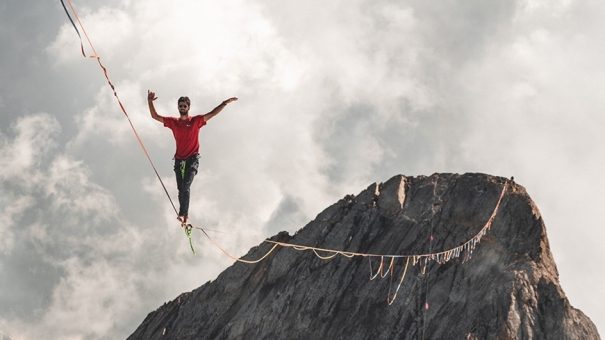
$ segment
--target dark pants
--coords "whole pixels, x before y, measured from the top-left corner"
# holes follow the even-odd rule
[[[188,216],[188,212],[190,197],[190,188],[195,175],[197,174],[199,165],[199,153],[185,160],[179,160],[175,159],[174,170],[176,175],[179,203],[180,203],[179,216]]]

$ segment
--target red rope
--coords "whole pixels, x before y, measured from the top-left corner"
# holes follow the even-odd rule
[[[150,155],[128,114],[123,104],[118,95],[114,85],[109,77],[107,69],[101,61],[101,59],[87,33],[75,9],[71,0],[67,0],[69,6],[88,43],[94,54],[94,55],[88,57],[96,59],[106,79],[108,84],[111,88],[121,110],[127,119],[137,141],[144,153],[155,173],[163,189],[171,204],[176,215],[178,215],[178,212],[174,203],[163,181],[160,176]],[[86,58],[82,45],[82,38],[68,11],[63,1],[61,0],[66,13],[79,36],[82,49],[82,53]]]

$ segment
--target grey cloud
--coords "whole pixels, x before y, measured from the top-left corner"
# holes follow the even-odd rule
[[[0,174],[1,201],[6,204],[0,212],[0,233],[10,244],[2,243],[0,265],[3,274],[0,278],[0,320],[11,324],[19,336],[33,339],[41,336],[60,337],[70,334],[83,334],[92,339],[107,333],[125,334],[137,323],[144,312],[159,302],[157,292],[162,291],[163,281],[175,279],[164,270],[174,262],[176,248],[164,241],[167,235],[164,227],[156,223],[146,225],[132,224],[124,221],[111,193],[91,180],[87,166],[58,150],[44,148],[55,144],[59,129],[57,120],[47,114],[23,116],[14,126],[13,138],[4,135],[0,156],[3,165]],[[20,152],[24,155],[19,162],[9,163],[15,152]],[[115,322],[113,315],[124,314],[122,321]],[[169,235],[180,238],[179,230],[173,230]],[[26,325],[32,322],[41,326],[32,329]],[[81,323],[71,325],[73,318],[81,319]],[[81,333],[90,327],[93,333]],[[88,310],[89,314],[81,315],[81,310]],[[148,249],[153,249],[154,254],[148,254]]]
[[[409,25],[399,26],[397,22],[389,22],[384,10],[379,10],[380,6],[369,7],[364,13],[374,24],[364,31],[357,50],[367,64],[358,65],[359,69],[377,67],[375,85],[369,88],[370,93],[359,97],[349,105],[334,105],[317,121],[316,134],[335,165],[327,169],[327,175],[334,179],[338,177],[342,183],[351,179],[339,167],[359,172],[360,168],[353,163],[358,160],[365,164],[368,174],[381,174],[385,176],[406,170],[414,173],[451,168],[453,160],[460,151],[459,144],[472,119],[455,98],[460,86],[459,68],[482,58],[482,51],[490,46],[489,39],[493,39],[503,25],[511,21],[514,5],[507,5],[505,9],[481,6],[414,3],[402,5],[400,10],[408,12]],[[394,96],[385,98],[381,85],[400,87],[399,91],[386,90]],[[380,150],[379,154],[369,151],[374,160],[368,163],[367,146]],[[477,20],[488,23],[488,27],[481,26],[482,30],[472,30]],[[334,98],[339,96],[339,87],[347,84],[336,85],[332,79],[325,81],[334,84]],[[382,53],[390,56],[382,61],[375,59]],[[424,93],[426,99],[418,102],[418,93]],[[356,39],[345,35],[343,29],[343,39]],[[384,110],[390,110],[386,116]],[[412,90],[406,89],[411,84]],[[381,73],[381,69],[389,70]]]
[[[268,235],[272,235],[284,230],[290,230],[300,228],[308,221],[306,215],[301,212],[301,208],[295,197],[289,196],[285,196],[281,201],[278,206],[272,214],[265,226]]]
[[[603,165],[590,159],[602,153],[598,134],[600,101],[598,85],[568,87],[565,101],[556,88],[536,86],[583,79],[568,77],[561,65],[578,65],[585,84],[592,84],[602,61],[600,15],[603,6],[573,2],[566,6],[543,2],[495,2],[442,3],[378,1],[238,3],[205,7],[197,3],[183,3],[178,12],[154,2],[105,2],[103,11],[95,1],[78,2],[83,16],[102,26],[102,15],[119,12],[129,33],[110,38],[118,47],[103,55],[119,91],[174,199],[176,192],[172,170],[173,141],[169,131],[149,120],[144,98],[147,87],[159,92],[158,107],[169,116],[178,95],[189,94],[201,114],[233,94],[241,98],[201,131],[202,167],[194,182],[192,208],[196,222],[231,234],[218,234],[226,247],[242,254],[266,235],[284,229],[293,231],[337,198],[397,173],[411,175],[445,171],[482,171],[515,176],[533,192],[547,219],[551,244],[563,253],[573,253],[580,243],[561,244],[561,224],[573,224],[575,215],[562,208],[572,199],[595,201],[590,205],[574,204],[574,211],[590,208],[577,233],[599,235],[591,220],[598,220],[600,199],[583,181],[572,178],[579,171],[594,181]],[[4,51],[0,76],[14,81],[0,85],[0,133],[0,187],[0,252],[10,252],[1,261],[0,289],[22,298],[16,306],[13,298],[0,294],[0,326],[6,334],[20,338],[35,338],[40,334],[94,338],[126,336],[156,305],[211,278],[229,263],[197,237],[201,255],[192,259],[161,188],[94,63],[65,48],[76,36],[58,37],[66,21],[59,4],[12,1],[1,5],[0,38]],[[603,278],[574,266],[579,257],[566,257],[559,269],[573,305],[584,310],[601,328],[603,317],[577,287]],[[541,30],[553,38],[551,47],[565,41],[569,53],[558,53],[546,63],[547,48],[518,62],[514,54],[542,46],[530,40]],[[70,310],[92,319],[104,311],[97,306],[104,298],[116,312],[112,321],[103,316],[88,329],[69,326]],[[20,133],[16,121],[35,112],[49,112],[35,117],[56,130],[37,125],[38,133]],[[582,119],[552,118],[541,112],[554,106],[579,111]],[[13,150],[24,156],[29,147],[11,149],[19,137],[47,149],[32,148],[38,158],[11,158]],[[541,179],[548,177],[581,186],[564,194]],[[598,266],[598,254],[588,253],[587,266]],[[33,331],[27,321],[33,311],[39,323]],[[224,18],[210,30],[204,25],[214,18]],[[23,172],[9,166],[17,161],[29,168]],[[569,131],[569,144],[560,139],[560,131]],[[531,127],[549,121],[535,135]],[[184,56],[176,52],[185,44],[190,48]],[[72,55],[67,62],[58,62],[62,54]],[[98,34],[100,49],[108,37]],[[514,87],[519,77],[526,86]],[[603,294],[591,285],[596,297]],[[152,28],[148,18],[158,19]],[[123,289],[110,290],[118,282]],[[87,284],[99,292],[86,291]]]

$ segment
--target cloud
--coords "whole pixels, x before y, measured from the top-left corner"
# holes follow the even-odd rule
[[[9,335],[27,339],[42,338],[112,338],[112,334],[128,334],[147,312],[158,304],[165,295],[173,296],[184,290],[192,289],[199,281],[191,275],[185,282],[167,288],[167,284],[192,268],[205,268],[210,273],[217,274],[217,265],[200,265],[196,258],[184,262],[184,255],[190,256],[186,247],[179,247],[184,237],[176,227],[171,231],[155,226],[149,227],[123,220],[121,211],[112,193],[91,179],[92,171],[88,166],[57,147],[56,141],[61,129],[56,119],[48,114],[23,115],[12,127],[12,135],[2,136],[0,182],[2,208],[0,212],[0,251],[3,255],[0,262],[3,274],[0,280],[0,327]],[[31,327],[33,321],[37,326]]]
[[[29,185],[32,179],[38,181],[41,179],[37,178],[30,178],[27,174],[27,170],[39,165],[44,161],[45,154],[49,153],[56,145],[53,140],[59,132],[59,124],[47,114],[42,115],[30,116],[18,120],[13,128],[16,134],[16,138],[12,141],[8,141],[6,136],[2,136],[2,148],[0,154],[0,166],[3,170],[0,173],[0,178],[4,180],[17,177],[22,185]],[[26,176],[29,181],[25,181]]]
[[[12,229],[16,222],[30,213],[35,199],[32,194],[26,195],[19,189],[24,188],[31,188],[42,181],[41,176],[36,176],[32,169],[39,166],[44,162],[45,154],[51,151],[55,145],[52,140],[60,130],[57,124],[50,116],[44,114],[22,118],[12,127],[16,134],[12,140],[7,136],[0,134],[0,179],[3,189],[3,194],[0,198],[2,209],[0,216],[0,252],[6,254],[11,253],[15,240],[15,236]]]
[[[103,7],[95,11],[85,8],[81,13],[78,9],[78,15],[85,18],[85,32],[78,25],[78,18],[70,11],[72,18],[76,24],[80,33],[84,47],[84,50],[87,56],[95,56],[95,51],[100,55],[110,58],[115,57],[115,54],[130,47],[120,44],[125,41],[124,37],[130,37],[132,33],[132,27],[133,23],[125,12],[118,8],[111,8]],[[80,50],[80,40],[74,37],[75,32],[71,23],[62,26],[55,40],[48,46],[47,50],[55,57],[57,63],[65,63],[77,61],[82,58],[81,54],[72,52]],[[103,44],[96,46],[94,50],[88,45],[87,35],[90,37],[101,40]],[[114,39],[119,36],[121,39]]]
[[[542,3],[526,7],[516,14],[517,29],[511,31],[506,41],[494,46],[471,68],[464,70],[465,90],[461,95],[467,110],[475,119],[463,142],[466,159],[470,166],[480,171],[512,175],[525,185],[540,208],[546,221],[551,247],[557,262],[563,286],[573,305],[580,308],[602,329],[602,314],[593,296],[604,293],[600,284],[605,278],[601,273],[592,271],[590,265],[582,265],[589,258],[598,258],[599,242],[595,239],[602,201],[595,189],[605,184],[599,174],[605,171],[605,163],[600,155],[605,139],[599,128],[605,123],[602,113],[605,108],[599,86],[605,78],[598,61],[603,55],[603,46],[599,43],[602,27],[595,30],[592,20],[583,21],[576,18],[591,18],[593,13],[602,13],[603,7],[594,3],[578,3],[566,1],[553,6]],[[580,277],[592,279],[575,284],[571,282]],[[569,15],[578,16],[572,20]]]
[[[183,93],[193,98],[192,109],[204,114],[228,96],[237,95],[241,100],[229,106],[222,115],[212,121],[202,131],[203,167],[216,164],[213,168],[205,168],[195,182],[206,182],[203,188],[194,188],[195,202],[203,202],[200,211],[207,211],[207,205],[217,206],[222,215],[237,214],[238,225],[259,227],[268,220],[282,197],[281,189],[294,196],[328,196],[322,192],[324,179],[314,163],[318,160],[316,145],[308,132],[319,112],[320,98],[301,98],[292,90],[301,86],[309,87],[313,80],[309,78],[309,64],[303,51],[286,45],[264,13],[262,7],[252,3],[234,1],[218,5],[186,1],[167,8],[159,4],[132,2],[121,10],[131,23],[127,34],[116,36],[96,35],[94,44],[103,45],[110,37],[113,44],[129,47],[133,54],[102,57],[118,67],[110,68],[112,77],[137,129],[154,155],[168,159],[175,152],[171,132],[150,119],[144,98],[147,87],[156,90],[160,98],[155,104],[162,115],[174,114],[174,101]],[[99,139],[119,148],[110,156],[116,160],[137,157],[140,150],[122,150],[124,145],[132,145],[133,137],[124,116],[120,114],[110,93],[101,89],[94,104],[77,117],[79,128],[78,135],[69,142],[69,150],[92,164],[99,161],[87,158],[91,149],[99,148]],[[60,54],[70,49],[61,32],[49,52],[62,61]],[[161,158],[158,162],[174,192],[171,165]],[[322,204],[308,204],[316,200],[303,200],[301,207],[309,214],[316,212]],[[204,214],[203,218],[212,221],[227,220],[224,216]],[[247,163],[250,172],[246,174],[232,164]],[[97,16],[94,12],[82,17],[84,22],[95,21]],[[232,197],[240,188],[244,191],[239,198]],[[140,167],[142,173],[149,174],[148,168]],[[212,181],[205,180],[204,176],[214,176]],[[203,198],[213,192],[211,200]],[[296,122],[284,130],[290,121]]]
[[[27,196],[11,197],[7,195],[7,196],[0,197],[0,203],[3,208],[0,214],[0,253],[5,254],[10,253],[14,245],[14,236],[9,227],[14,225],[15,221],[21,217],[31,206],[32,198]]]
[[[551,1],[484,2],[350,1],[269,4],[235,0],[220,3],[180,0],[167,5],[158,1],[128,1],[81,8],[79,13],[127,109],[173,199],[177,198],[171,159],[175,147],[171,133],[149,117],[145,96],[147,88],[158,92],[157,109],[163,115],[175,115],[176,97],[190,95],[193,113],[206,113],[230,95],[240,97],[201,130],[202,163],[192,187],[192,222],[217,231],[211,234],[236,256],[280,229],[296,230],[326,206],[346,194],[355,193],[370,183],[400,173],[411,175],[450,172],[480,171],[515,177],[528,188],[544,215],[564,286],[573,303],[602,325],[602,314],[588,291],[602,297],[601,275],[590,271],[600,233],[596,222],[603,202],[594,188],[601,185],[603,137],[598,127],[603,126],[601,86],[603,52],[602,5],[595,2]],[[34,339],[44,335],[79,338],[123,337],[160,303],[213,277],[230,262],[196,235],[199,257],[190,257],[186,238],[176,225],[174,213],[93,59],[82,59],[72,26],[64,22],[45,51],[54,91],[76,89],[74,102],[21,94],[53,114],[21,114],[0,139],[0,248],[2,272],[0,292],[0,328],[11,335]],[[74,70],[70,83],[54,74]],[[67,325],[73,317],[85,320],[81,325]],[[40,326],[31,328],[32,313]]]

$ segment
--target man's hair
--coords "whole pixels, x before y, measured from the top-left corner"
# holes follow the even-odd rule
[[[185,102],[189,107],[190,105],[190,101],[189,97],[185,96],[183,96],[179,98],[177,104],[183,102]]]

